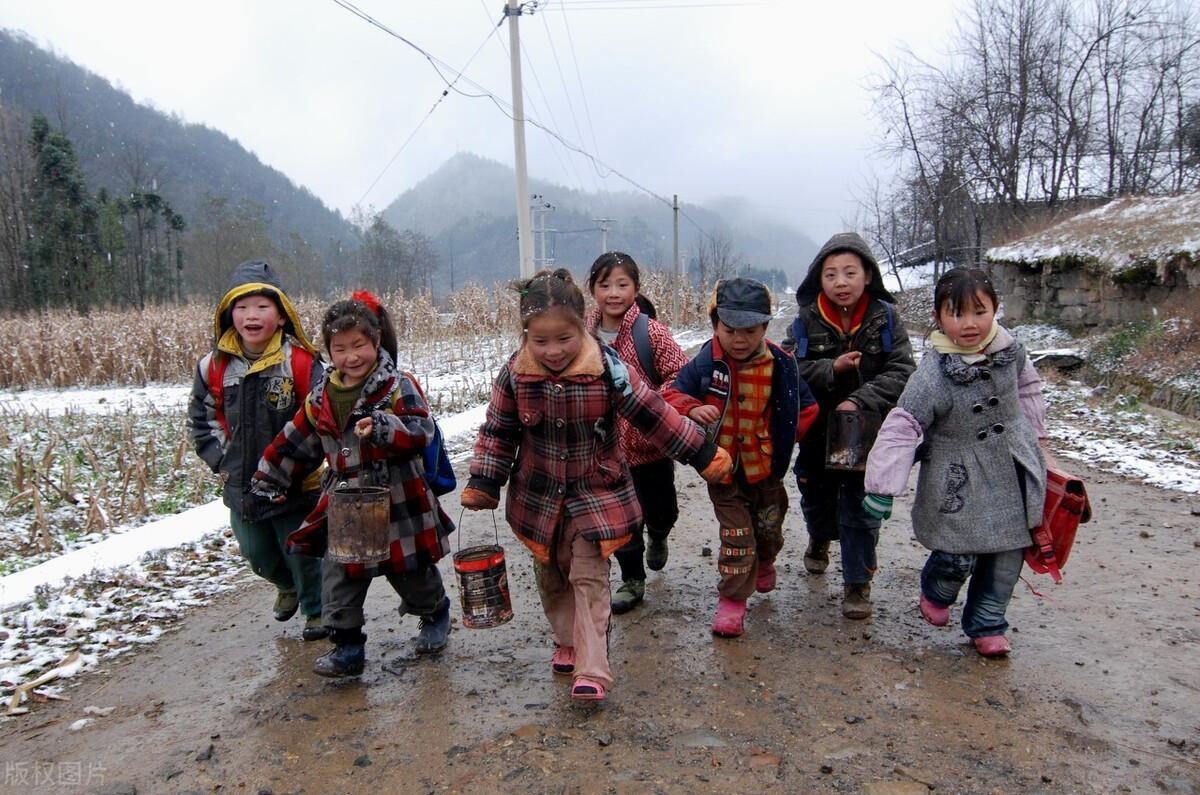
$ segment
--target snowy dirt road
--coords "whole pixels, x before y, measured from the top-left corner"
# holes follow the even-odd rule
[[[298,620],[283,626],[270,620],[271,589],[254,580],[197,610],[152,648],[80,677],[66,692],[71,701],[41,704],[32,715],[0,725],[0,790],[7,792],[527,792],[531,793],[922,792],[1199,792],[1200,780],[1200,688],[1194,654],[1200,639],[1200,531],[1194,498],[1086,471],[1097,516],[1082,532],[1061,587],[1037,577],[1040,600],[1022,585],[1010,609],[1014,655],[1007,661],[983,661],[968,646],[956,625],[938,630],[921,622],[916,609],[917,575],[925,554],[911,539],[905,499],[883,533],[873,619],[856,623],[841,618],[838,561],[821,577],[803,571],[804,534],[793,483],[778,590],[752,598],[745,637],[714,640],[707,627],[715,601],[715,527],[702,482],[689,470],[678,470],[683,509],[666,570],[650,574],[647,603],[613,622],[611,656],[617,681],[606,704],[590,708],[569,703],[566,680],[549,672],[550,640],[537,602],[528,555],[501,525],[517,612],[511,624],[488,630],[455,629],[440,659],[417,659],[411,651],[416,619],[396,617],[397,598],[379,581],[368,598],[368,665],[363,679],[333,683],[309,672],[325,644],[300,642]],[[464,544],[491,538],[491,519],[477,513],[464,519]],[[458,589],[448,560],[441,565],[458,615]],[[72,731],[89,706],[114,710]]]

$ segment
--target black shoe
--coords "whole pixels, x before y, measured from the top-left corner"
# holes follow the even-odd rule
[[[343,677],[358,676],[362,674],[365,666],[365,643],[338,645],[332,650],[316,660],[313,667],[314,672],[321,676],[332,677]]]
[[[416,652],[422,654],[429,654],[441,651],[446,645],[450,628],[450,601],[448,597],[444,597],[438,608],[428,616],[420,616],[420,628],[416,643]]]
[[[307,617],[301,638],[305,641],[311,641],[320,640],[328,637],[330,633],[329,629],[323,625],[321,615]]]
[[[816,574],[821,574],[825,572],[829,564],[829,559],[830,540],[818,541],[810,538],[809,543],[804,555],[804,566],[809,573]]]
[[[650,570],[659,571],[665,567],[668,559],[668,546],[666,537],[660,539],[649,536],[645,554],[645,564]]]
[[[273,613],[275,621],[285,622],[292,618],[299,608],[299,599],[296,590],[287,591],[281,590],[277,594],[273,608]]]

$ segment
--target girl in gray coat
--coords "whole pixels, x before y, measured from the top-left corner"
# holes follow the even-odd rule
[[[985,273],[979,270],[954,268],[938,279],[934,297],[936,330],[930,334],[931,347],[908,382],[895,409],[888,414],[868,459],[863,508],[882,519],[890,516],[893,497],[903,492],[920,446],[922,462],[911,516],[916,539],[932,551],[921,573],[920,613],[931,625],[945,626],[962,585],[971,577],[961,623],[980,655],[1001,657],[1010,651],[1005,613],[1022,568],[1024,549],[1031,544],[1030,530],[1040,525],[1045,491],[1045,461],[1039,444],[1044,438],[1045,407],[1038,376],[1022,345],[994,320],[999,298]]]

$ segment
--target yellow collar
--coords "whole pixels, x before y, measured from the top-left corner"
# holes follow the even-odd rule
[[[284,359],[282,330],[277,330],[259,357],[250,363],[247,375],[263,370],[276,364],[282,363]],[[241,358],[247,358],[241,344],[241,340],[235,329],[231,326],[222,334],[217,346],[218,351]]]

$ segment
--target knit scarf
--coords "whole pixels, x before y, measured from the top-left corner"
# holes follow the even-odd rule
[[[933,331],[930,335],[930,342],[938,353],[947,354],[955,354],[963,356],[970,363],[983,355],[983,353],[995,339],[1000,327],[998,322],[993,321],[990,331],[980,343],[969,348],[957,345],[944,333],[940,330]]]

